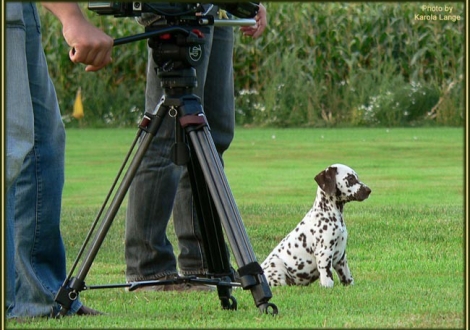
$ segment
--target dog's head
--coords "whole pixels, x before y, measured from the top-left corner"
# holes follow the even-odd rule
[[[336,196],[337,200],[345,202],[352,201],[362,201],[368,198],[371,192],[371,189],[363,183],[359,181],[358,176],[355,171],[346,165],[339,164],[335,164],[328,167],[328,168],[316,175],[315,180],[321,189],[328,195]]]

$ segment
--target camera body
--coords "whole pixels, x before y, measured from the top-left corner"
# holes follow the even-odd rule
[[[90,1],[88,4],[88,9],[95,12],[100,15],[112,15],[115,17],[132,17],[141,16],[142,13],[154,13],[163,16],[171,16],[194,15],[201,11],[200,3],[163,2],[155,2],[151,3],[147,2],[106,2]],[[217,3],[218,6],[231,14],[240,18],[251,18],[255,17],[258,11],[258,3],[252,2],[229,2],[225,3]]]

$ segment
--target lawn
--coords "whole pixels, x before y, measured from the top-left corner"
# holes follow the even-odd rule
[[[128,292],[122,289],[83,290],[80,297],[84,303],[107,314],[97,317],[67,317],[59,320],[37,319],[24,323],[9,322],[6,328],[68,328],[353,328],[463,328],[465,324],[465,303],[464,256],[465,252],[464,171],[464,130],[455,128],[355,129],[254,129],[238,128],[232,146],[224,157],[227,177],[258,260],[262,262],[272,249],[302,218],[312,205],[316,190],[315,175],[332,163],[344,163],[357,171],[361,180],[373,190],[370,198],[362,203],[351,203],[345,206],[345,219],[349,234],[348,257],[356,285],[349,287],[341,286],[335,276],[335,288],[329,289],[321,288],[317,282],[308,287],[275,287],[271,301],[280,309],[276,317],[260,314],[250,293],[237,288],[233,294],[238,302],[238,311],[222,311],[216,293]],[[70,268],[135,136],[135,129],[69,129],[67,133],[66,182],[64,193],[62,227]],[[88,285],[125,282],[124,243],[125,202],[124,202],[86,279]],[[170,225],[169,236],[175,244],[173,229]]]

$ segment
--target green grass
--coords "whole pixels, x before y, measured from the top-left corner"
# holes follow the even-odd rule
[[[108,314],[98,317],[69,317],[58,320],[41,319],[19,324],[10,321],[9,328],[291,328],[464,328],[464,310],[464,130],[455,128],[357,129],[245,129],[238,128],[232,146],[225,156],[226,172],[257,258],[261,263],[271,250],[301,219],[312,205],[316,189],[314,176],[332,163],[343,163],[353,167],[372,190],[371,198],[361,203],[350,203],[345,208],[345,217],[349,233],[348,256],[355,283],[351,288],[339,285],[327,290],[314,283],[308,287],[288,287],[274,288],[272,301],[280,309],[277,317],[260,314],[250,293],[239,289],[233,291],[238,303],[238,311],[222,311],[216,293],[183,293],[145,292],[129,293],[121,289],[88,290],[81,293],[81,301]],[[67,248],[70,267],[134,137],[135,129],[110,130],[72,129],[67,131],[68,137],[62,230]],[[86,279],[88,285],[125,282],[124,241],[125,202],[124,203]],[[174,235],[170,227],[170,236],[174,243]]]

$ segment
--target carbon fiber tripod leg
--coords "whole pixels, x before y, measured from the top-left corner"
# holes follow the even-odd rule
[[[141,138],[141,142],[116,192],[98,229],[76,276],[72,278],[72,274],[86,246],[100,217],[96,219],[80,252],[69,274],[60,288],[54,300],[62,306],[57,317],[66,315],[72,304],[79,297],[79,293],[86,289],[85,283],[85,279],[113,222],[131,183],[152,140],[161,125],[163,118],[167,112],[166,108],[160,107],[155,115],[146,114],[140,126],[139,135],[146,131],[146,132]]]
[[[182,124],[187,133],[191,152],[192,164],[190,173],[193,177],[192,182],[196,182],[197,186],[196,191],[200,199],[204,199],[203,205],[210,209],[201,211],[204,217],[205,227],[214,228],[216,236],[206,238],[209,251],[216,251],[220,254],[217,258],[223,263],[219,266],[221,271],[227,271],[225,247],[223,243],[223,236],[221,232],[220,223],[222,224],[239,269],[242,287],[246,290],[250,289],[257,307],[262,311],[277,314],[277,307],[268,301],[273,297],[261,267],[257,261],[230,188],[218,154],[207,126],[202,122],[206,119],[201,113],[196,116],[183,117]],[[217,266],[216,261],[212,264]]]
[[[192,157],[187,166],[191,183],[195,207],[196,209],[201,230],[201,234],[204,244],[203,244],[208,270],[208,276],[216,278],[220,278],[228,282],[234,282],[234,275],[230,265],[229,252],[226,246],[220,221],[201,170],[201,167],[196,157]],[[237,307],[236,299],[231,295],[231,287],[223,286],[218,286],[217,288],[220,301],[223,309],[230,309],[235,310]]]

